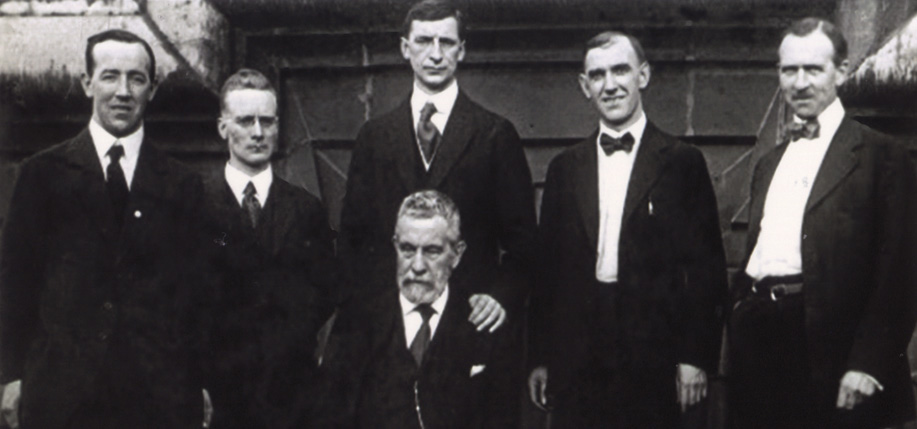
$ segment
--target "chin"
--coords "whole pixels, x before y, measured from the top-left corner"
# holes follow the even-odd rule
[[[402,286],[401,289],[402,294],[411,302],[415,304],[432,303],[438,296],[436,289],[432,287],[423,286],[416,283],[412,283],[407,286]]]

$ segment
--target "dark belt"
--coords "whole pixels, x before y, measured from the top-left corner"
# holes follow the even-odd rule
[[[803,292],[803,274],[786,276],[769,276],[757,281],[753,281],[751,290],[755,296],[769,297],[773,302],[783,298]]]

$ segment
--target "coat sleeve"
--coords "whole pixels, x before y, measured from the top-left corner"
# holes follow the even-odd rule
[[[916,191],[914,167],[906,150],[897,144],[889,141],[885,158],[876,172],[882,177],[875,189],[881,195],[875,200],[880,206],[875,209],[875,272],[873,276],[873,290],[868,299],[865,310],[857,328],[848,361],[849,369],[865,372],[878,379],[880,383],[885,385],[899,367],[894,361],[905,353],[915,324],[915,303],[917,299],[917,265],[914,260],[917,256],[917,206],[915,202]]]
[[[683,194],[686,220],[680,231],[684,234],[680,240],[684,279],[681,309],[683,332],[678,341],[678,358],[680,363],[687,363],[704,369],[709,375],[716,374],[722,334],[723,311],[728,296],[727,273],[716,199],[704,157],[699,150],[689,146],[683,164],[686,188]]]
[[[43,285],[42,276],[45,270],[46,231],[48,231],[47,217],[50,212],[40,164],[31,160],[24,163],[14,190],[7,219],[4,225],[0,250],[0,362],[1,366],[0,383],[7,383],[21,378],[26,353],[40,324],[39,315],[39,301]]]
[[[501,268],[495,283],[491,290],[493,297],[505,307],[518,307],[528,294],[531,280],[531,269],[537,255],[536,237],[537,233],[533,185],[531,175],[518,133],[510,122],[504,119],[495,126],[491,138],[495,141],[496,151],[491,160],[494,171],[494,189],[500,246],[502,251]]]

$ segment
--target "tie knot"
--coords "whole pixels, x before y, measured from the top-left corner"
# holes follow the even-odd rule
[[[622,150],[627,153],[631,151],[635,142],[632,134],[628,132],[619,138],[615,138],[607,134],[602,134],[600,140],[600,144],[606,155],[611,155],[618,150]]]
[[[245,188],[243,192],[244,196],[249,197],[250,197],[254,196],[257,192],[253,184],[253,182],[249,182]]]
[[[428,122],[433,114],[437,112],[435,105],[431,102],[427,102],[422,108],[420,114],[420,122]]]
[[[427,323],[436,312],[436,310],[432,308],[431,304],[418,304],[414,309],[414,311],[418,312],[421,316],[424,322]]]
[[[114,144],[107,153],[113,163],[115,163],[119,161],[121,157],[123,157],[124,153],[124,149],[122,145],[118,144]]]
[[[802,122],[798,122],[794,121],[789,124],[787,128],[787,134],[792,141],[800,140],[801,138],[812,139],[818,138],[820,133],[820,125],[817,120],[817,118],[810,118]]]

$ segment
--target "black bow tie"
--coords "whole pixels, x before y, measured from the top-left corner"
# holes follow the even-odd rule
[[[792,142],[803,138],[810,139],[814,139],[819,137],[820,126],[816,118],[812,118],[802,122],[798,122],[794,121],[788,125],[786,133]]]
[[[603,133],[600,138],[600,144],[605,154],[610,156],[617,150],[622,150],[625,152],[630,153],[635,142],[633,137],[629,132],[619,138],[615,138]]]

